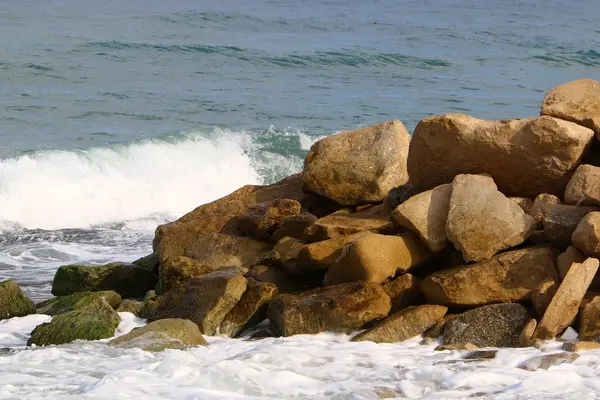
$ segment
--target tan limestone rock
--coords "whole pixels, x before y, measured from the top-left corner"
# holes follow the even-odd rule
[[[556,196],[551,194],[543,193],[537,196],[534,200],[533,204],[528,213],[530,215],[535,219],[537,225],[542,225],[544,218],[544,211],[547,206],[551,205],[562,204],[561,200]]]
[[[521,331],[519,338],[519,347],[532,347],[532,338],[534,333],[537,326],[537,319],[530,319]]]
[[[558,282],[550,281],[546,281],[539,286],[532,292],[531,297],[532,303],[537,313],[540,317],[544,315],[545,312],[556,292],[558,288]]]
[[[581,306],[579,310],[579,319],[578,330],[580,339],[587,340],[600,341],[600,296],[595,296],[592,300]]]
[[[305,230],[304,237],[309,242],[316,242],[331,239],[335,239],[364,231],[377,232],[381,230],[389,230],[393,225],[389,218],[381,216],[375,216],[356,213],[357,214],[333,214],[319,219]]]
[[[574,246],[569,246],[564,252],[558,255],[557,260],[557,268],[561,281],[563,280],[572,264],[575,263],[580,263],[584,262],[586,258],[584,254],[578,249]]]
[[[600,205],[600,167],[585,164],[579,166],[568,183],[565,193],[565,203],[579,206],[584,205],[596,206]]]
[[[422,298],[422,294],[420,290],[420,280],[414,276],[407,273],[394,278],[383,283],[383,287],[391,298],[392,306],[391,311],[392,313],[402,309],[410,305],[414,305]]]
[[[573,244],[578,248],[583,251],[584,254],[590,257],[600,257],[600,212],[591,212],[583,217],[573,233],[572,238]]]

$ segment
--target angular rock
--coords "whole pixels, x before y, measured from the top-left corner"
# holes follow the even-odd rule
[[[553,366],[559,365],[563,363],[567,363],[575,360],[580,356],[576,354],[561,352],[562,353],[557,353],[545,355],[534,357],[521,363],[518,367],[519,368],[529,371],[535,371],[541,369],[546,370]]]
[[[425,338],[436,339],[443,335],[445,325],[450,319],[454,318],[457,314],[446,314],[443,318],[434,325],[421,334]]]
[[[584,254],[590,257],[600,257],[600,212],[592,212],[585,215],[580,221],[572,235],[572,243],[578,248],[583,251]]]
[[[508,196],[521,196],[533,198],[542,192],[562,196],[571,174],[578,165],[591,144],[594,134],[592,130],[567,121],[545,116],[538,118],[516,119],[496,121],[481,120],[465,115],[455,114],[427,117],[419,122],[413,134],[407,163],[411,182],[416,185],[423,191],[452,181],[456,175],[488,173],[493,177],[500,191]]]
[[[309,242],[316,242],[331,239],[335,239],[364,231],[377,232],[393,229],[393,225],[389,218],[380,216],[376,217],[370,215],[356,214],[333,214],[317,220],[317,221],[305,230],[305,239]]]
[[[552,299],[556,293],[558,286],[558,282],[548,281],[543,283],[537,288],[532,292],[531,297],[532,303],[536,312],[539,316],[543,316]]]
[[[281,225],[285,217],[292,216],[299,214],[301,210],[301,205],[298,201],[289,199],[277,199],[254,205],[250,207],[245,215],[233,217],[222,230],[225,231],[252,237],[258,240],[265,240],[271,237]]]
[[[431,258],[431,252],[424,246],[420,240],[410,234],[399,236],[386,236],[372,233],[368,233],[346,245],[340,256],[328,270],[325,276],[325,285],[332,285],[349,282],[363,281],[381,283],[399,273],[403,273]]]
[[[593,341],[580,341],[578,342],[566,342],[562,344],[562,349],[569,352],[575,352],[600,349],[600,343]]]
[[[121,348],[140,348],[145,351],[159,352],[168,349],[184,349],[197,346],[207,346],[208,344],[202,335],[197,325],[190,320],[174,318],[157,320],[141,327],[135,328],[130,332],[124,335],[114,339],[109,342],[109,346]]]
[[[383,287],[391,298],[392,307],[390,312],[393,313],[402,309],[410,305],[416,304],[422,298],[422,294],[420,290],[420,280],[414,276],[407,273],[387,281],[383,283]]]
[[[56,315],[71,311],[77,308],[85,307],[94,302],[99,298],[103,298],[113,309],[117,309],[122,302],[121,296],[116,291],[101,291],[97,292],[78,292],[71,295],[58,297],[45,301],[37,306],[37,314]]]
[[[463,255],[465,261],[482,261],[490,258],[500,251],[523,243],[531,234],[536,227],[532,217],[524,213],[520,207],[511,201],[495,188],[489,177],[474,175],[457,175],[453,182],[446,227],[446,234],[448,238]]]
[[[159,279],[160,289],[162,293],[166,293],[175,286],[185,283],[194,276],[201,276],[214,271],[213,267],[207,265],[197,260],[181,256],[170,259],[162,263],[159,269]]]
[[[408,307],[396,313],[389,316],[381,321],[374,327],[353,337],[351,341],[370,341],[378,343],[392,343],[404,341],[413,337],[419,335],[434,325],[443,318],[447,311],[447,307],[435,305],[421,305]]]
[[[565,203],[580,206],[596,206],[600,205],[600,167],[585,164],[579,166],[568,183],[565,193]]]
[[[366,324],[372,321],[384,318],[388,314],[391,307],[390,298],[380,285],[366,282],[357,282],[325,287],[294,295],[290,294],[279,295],[271,301],[267,312],[273,332],[285,336],[300,334],[314,334],[327,331],[348,333],[361,328]]]
[[[546,95],[542,103],[541,111],[541,115],[546,115],[573,122],[586,127],[592,129],[600,140],[600,83],[592,79],[580,79],[575,81],[569,82],[558,86],[550,90]]]
[[[518,347],[520,334],[529,319],[528,311],[521,305],[514,303],[506,303],[502,304],[493,304],[467,311],[459,315],[447,322],[444,331],[443,344],[446,345],[470,343],[480,347]]]
[[[418,194],[419,192],[418,188],[414,185],[410,183],[405,184],[390,190],[383,203],[383,215],[389,215],[393,211],[400,205],[413,196]]]
[[[111,307],[105,299],[101,297],[86,306],[73,309],[72,311],[57,315],[50,322],[39,325],[32,331],[31,336],[27,344],[29,346],[33,344],[39,346],[56,345],[68,343],[78,339],[85,340],[98,340],[108,338],[114,336],[117,327],[120,321],[120,318],[116,311]]]
[[[584,254],[578,249],[574,246],[569,246],[564,252],[558,255],[557,260],[557,269],[559,273],[560,279],[562,281],[573,263],[583,263],[586,258]]]
[[[328,270],[334,262],[339,258],[345,245],[366,235],[366,232],[360,232],[355,234],[327,240],[319,242],[308,244],[299,249],[296,259],[297,270],[303,271],[319,269],[322,270]]]
[[[579,306],[600,264],[599,259],[589,258],[581,264],[573,264],[562,282],[538,325],[534,334],[534,338],[545,340],[552,339],[563,332],[571,323],[577,314]]]
[[[296,293],[306,291],[321,286],[322,278],[314,281],[309,277],[297,276],[291,277],[281,270],[275,267],[262,265],[258,265],[251,268],[249,272],[244,275],[248,278],[252,278],[260,282],[269,283],[274,284],[278,289],[278,293]]]
[[[538,195],[534,200],[533,204],[528,214],[532,216],[536,222],[536,224],[542,226],[544,218],[544,211],[548,206],[555,205],[560,205],[562,204],[561,200],[557,196],[550,194],[543,193]]]
[[[246,289],[247,281],[238,268],[230,267],[220,269],[205,275],[191,278],[184,286],[177,286],[159,298],[154,314],[148,320],[153,321],[166,318],[178,318],[189,319],[198,325],[202,333],[206,335],[214,335],[224,318],[238,303]]]
[[[407,182],[408,178],[406,167],[410,137],[401,121],[393,120],[358,130],[339,133],[325,138],[313,144],[306,157],[303,174],[304,188],[333,200],[343,205],[357,205],[382,201],[391,189]]]
[[[583,340],[600,341],[600,296],[595,296],[593,299],[580,307],[579,312],[578,330],[580,339]]]
[[[20,288],[14,280],[7,280],[0,283],[0,320],[24,316],[35,313],[36,311],[36,306],[29,298],[24,295]]]
[[[421,284],[421,289],[429,303],[461,307],[470,307],[501,302],[515,302],[527,300],[533,291],[546,282],[554,282],[559,280],[554,262],[554,254],[551,248],[547,246],[539,246],[510,251],[496,255],[492,259],[475,264],[467,265],[438,272],[426,277]]]
[[[534,203],[531,199],[523,197],[509,197],[508,199],[519,206],[523,211],[525,213],[529,215],[532,215],[531,211]]]
[[[155,291],[148,291],[142,300],[143,305],[137,316],[141,318],[147,319],[154,315],[157,305],[158,301],[158,297]]]
[[[317,217],[309,213],[300,213],[302,214],[293,215],[285,217],[282,222],[281,225],[273,235],[272,240],[276,242],[285,237],[291,237],[301,241],[305,240],[304,233],[306,229],[317,221]]]
[[[400,205],[392,212],[391,217],[395,223],[416,233],[432,252],[439,252],[447,245],[446,226],[452,189],[452,185],[447,184],[439,186],[431,190],[416,195],[407,200]]]
[[[147,291],[154,288],[157,284],[158,278],[153,272],[145,268],[133,264],[113,263],[100,266],[69,265],[60,267],[55,274],[52,286],[52,295],[59,296],[69,295],[77,292],[92,291],[101,291],[112,290],[118,293],[124,298],[134,298],[144,296]]]
[[[148,255],[132,262],[132,264],[145,268],[151,271],[155,274],[158,275],[158,268],[159,264],[158,257],[155,253],[152,253]]]
[[[226,315],[221,324],[219,330],[219,334],[231,337],[238,337],[247,328],[263,321],[266,317],[266,311],[268,304],[274,296],[278,295],[278,290],[275,284],[260,282],[252,278],[248,278],[247,288],[237,305]]]
[[[572,236],[581,219],[590,212],[599,211],[597,207],[581,207],[566,205],[548,205],[544,208],[543,215],[543,221],[544,234],[548,240],[557,246],[566,248],[571,245]]]
[[[532,344],[532,338],[534,333],[537,326],[537,319],[530,319],[526,324],[522,330],[519,337],[519,347],[530,347]]]

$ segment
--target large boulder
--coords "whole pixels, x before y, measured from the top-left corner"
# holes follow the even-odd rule
[[[399,273],[403,273],[431,258],[432,254],[420,240],[411,234],[400,236],[390,236],[368,233],[346,245],[340,256],[328,270],[325,276],[325,284],[332,285],[349,282],[362,281],[381,283]]]
[[[558,204],[561,205],[562,203],[559,197],[555,196],[555,195],[543,193],[538,195],[534,200],[532,205],[528,213],[530,215],[535,219],[537,225],[541,227],[544,219],[544,213],[547,207]]]
[[[541,193],[549,193],[562,196],[571,174],[578,165],[591,144],[594,134],[592,130],[570,122],[546,116],[534,118],[494,121],[482,120],[460,114],[446,114],[426,118],[420,121],[414,131],[408,158],[408,170],[411,182],[415,184],[422,190],[427,190],[452,181],[456,175],[488,173],[493,177],[500,191],[508,196],[522,196],[533,198]]]
[[[312,270],[326,270],[330,268],[342,253],[344,246],[366,235],[366,232],[359,232],[359,233],[309,244],[302,246],[294,257],[294,263],[289,264],[296,269],[285,268],[291,272],[298,272]]]
[[[572,235],[572,241],[575,246],[581,250],[588,256],[593,257],[600,257],[600,212],[591,212],[582,218]]]
[[[365,231],[376,232],[392,230],[393,225],[389,218],[380,216],[375,216],[359,214],[333,214],[317,220],[316,222],[307,228],[304,235],[306,240],[310,242],[316,242],[330,239],[334,239]]]
[[[101,297],[83,307],[79,307],[65,313],[57,315],[50,322],[39,325],[33,330],[27,345],[34,344],[38,346],[56,345],[68,343],[78,339],[85,340],[98,340],[113,337],[120,321],[120,317],[104,298]]]
[[[453,181],[446,225],[446,234],[448,238],[463,255],[464,261],[482,261],[490,258],[500,251],[523,243],[535,229],[535,223],[532,217],[524,213],[522,209],[496,189],[494,182],[488,176],[478,175],[457,175]]]
[[[416,195],[403,202],[392,212],[391,217],[395,223],[416,233],[432,252],[439,252],[447,245],[446,226],[452,189],[452,185],[446,184]]]
[[[546,95],[542,103],[541,111],[541,115],[546,115],[574,122],[593,130],[600,139],[600,83],[592,79],[581,79],[560,85],[550,90]]]
[[[420,288],[420,280],[414,276],[407,273],[394,278],[383,283],[383,287],[391,298],[392,307],[390,312],[395,312],[404,308],[410,305],[417,304],[423,298]]]
[[[580,304],[596,273],[600,264],[599,260],[594,258],[589,258],[581,264],[576,263],[572,265],[552,299],[536,329],[533,337],[541,340],[552,339],[563,332],[571,323],[577,314]]]
[[[235,306],[240,300],[247,287],[247,280],[239,269],[234,267],[227,267],[201,276],[193,277],[185,285],[177,286],[159,298],[154,312],[148,321],[153,321],[166,318],[178,318],[189,319],[198,325],[202,333],[206,335],[214,335],[224,318]]]
[[[381,321],[375,326],[353,337],[351,341],[370,341],[378,343],[392,343],[404,341],[421,334],[441,320],[447,312],[447,307],[436,305],[421,305],[408,307],[396,313],[389,316]]]
[[[124,335],[114,339],[109,342],[109,346],[121,348],[140,348],[145,351],[159,352],[168,349],[184,349],[197,346],[207,346],[208,344],[202,335],[197,325],[190,320],[182,319],[173,318],[157,320],[141,327],[136,328]]]
[[[159,270],[159,279],[160,289],[162,293],[165,293],[172,289],[174,286],[182,284],[186,282],[194,276],[201,276],[214,271],[214,268],[199,261],[188,257],[181,256],[172,258],[160,265]]]
[[[444,327],[443,345],[453,345],[470,343],[480,347],[519,347],[519,341],[521,332],[529,320],[529,316],[526,308],[519,304],[511,303],[504,304],[493,304],[467,311],[449,320]]]
[[[366,282],[357,282],[320,288],[295,295],[289,294],[279,295],[272,300],[267,311],[273,331],[283,336],[289,336],[299,334],[314,334],[325,331],[342,332],[351,332],[361,328],[366,324],[374,320],[382,319],[389,313],[391,306],[390,297],[380,285]]]
[[[600,209],[596,207],[581,207],[569,205],[549,204],[544,208],[543,215],[543,223],[544,235],[550,242],[559,247],[565,248],[571,245],[573,233],[584,216],[591,212],[599,211]]]
[[[35,313],[36,311],[36,306],[29,298],[24,295],[20,288],[14,280],[7,280],[0,283],[0,320],[24,316]]]
[[[299,214],[301,210],[301,205],[298,201],[290,199],[277,199],[254,205],[250,207],[244,215],[233,217],[223,228],[224,232],[228,231],[234,234],[238,234],[252,237],[258,240],[268,240],[282,224],[285,217],[292,216]]]
[[[303,174],[304,188],[309,191],[315,192],[344,205],[358,205],[383,201],[390,189],[408,182],[406,167],[410,137],[401,121],[394,120],[357,130],[339,133],[325,138],[313,144],[306,157]]]
[[[278,294],[277,286],[271,283],[260,282],[252,278],[247,278],[247,288],[240,300],[232,310],[226,315],[221,324],[219,330],[219,334],[231,337],[238,337],[246,328],[259,323],[266,318],[266,311],[268,304],[274,296]]]
[[[125,298],[132,298],[143,297],[147,291],[153,289],[158,282],[158,278],[153,271],[147,269],[133,264],[115,263],[112,263],[101,266],[69,265],[60,267],[55,274],[52,286],[52,295],[59,296],[69,295],[77,292],[92,291],[101,291],[112,290],[118,293]]]
[[[299,214],[287,216],[283,219],[279,228],[275,232],[272,237],[273,241],[277,242],[285,237],[291,237],[303,241],[306,239],[304,234],[306,229],[317,221],[317,217],[312,214],[306,213]]]
[[[596,206],[600,205],[600,167],[585,164],[578,167],[567,185],[565,193],[565,203],[573,205],[589,205]]]
[[[100,291],[96,292],[78,292],[71,295],[57,297],[43,302],[37,305],[37,314],[56,315],[71,311],[77,308],[84,307],[96,301],[97,299],[102,298],[115,310],[122,302],[121,296],[116,291]]]
[[[470,307],[502,302],[514,302],[528,300],[532,292],[545,282],[552,282],[559,281],[555,265],[555,256],[551,247],[543,246],[510,251],[496,255],[492,259],[478,263],[437,272],[425,278],[421,284],[421,288],[429,303],[462,307]]]

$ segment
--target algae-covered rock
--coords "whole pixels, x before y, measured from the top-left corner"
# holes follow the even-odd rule
[[[135,265],[119,263],[112,263],[101,266],[69,265],[60,267],[57,271],[53,280],[52,293],[56,296],[69,295],[77,292],[92,291],[113,290],[117,292],[125,298],[133,298],[142,297],[148,290],[153,289],[156,285],[158,278],[153,272],[145,268]]]
[[[129,312],[141,318],[140,316],[141,312],[144,308],[144,302],[136,300],[129,299],[125,299],[116,309],[117,312]]]
[[[56,315],[71,311],[77,308],[88,306],[91,303],[100,298],[104,298],[113,309],[117,309],[122,301],[121,296],[117,293],[113,291],[101,291],[97,292],[78,292],[71,295],[58,297],[48,300],[37,305],[37,314]]]
[[[110,346],[122,348],[140,348],[145,351],[159,352],[168,349],[184,349],[196,346],[207,346],[208,344],[203,337],[197,325],[191,321],[186,319],[172,318],[167,319],[163,319],[152,322],[142,327],[136,328],[127,334],[114,339],[109,342]]]
[[[0,320],[16,317],[25,316],[36,312],[35,304],[28,298],[24,295],[18,285],[14,280],[9,280],[0,282]]]
[[[132,262],[132,264],[142,267],[154,272],[156,274],[158,274],[158,265],[159,267],[158,256],[154,253],[152,253]]]
[[[51,322],[38,325],[32,332],[27,345],[35,344],[39,346],[56,345],[68,343],[78,339],[85,340],[98,340],[112,337],[120,321],[120,317],[104,298],[99,298],[88,305],[84,307],[77,308],[71,311],[55,316]]]

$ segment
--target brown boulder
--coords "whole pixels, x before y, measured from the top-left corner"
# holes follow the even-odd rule
[[[532,211],[533,206],[534,202],[531,199],[523,197],[513,197],[508,197],[509,201],[510,200],[521,208],[526,214],[531,215],[533,216],[531,211]]]
[[[272,239],[276,242],[285,237],[292,237],[299,240],[304,241],[305,239],[304,233],[306,229],[317,221],[317,217],[312,214],[308,213],[301,213],[301,214],[286,216],[282,221],[281,225],[273,235]]]
[[[536,227],[532,217],[524,213],[522,209],[499,192],[489,177],[478,175],[457,175],[453,181],[446,227],[446,234],[448,238],[463,255],[464,261],[482,261],[488,259],[500,251],[523,243]]]
[[[387,279],[394,276],[398,273],[403,273],[431,258],[431,252],[415,237],[409,234],[401,236],[386,236],[372,233],[368,233],[347,244],[343,250],[341,255],[328,270],[325,276],[325,284],[329,285],[349,282],[364,281],[382,283]]]
[[[531,297],[532,304],[536,312],[539,316],[543,316],[552,299],[556,293],[558,287],[558,283],[553,281],[546,281],[537,288],[532,292]]]
[[[319,219],[305,230],[305,239],[309,242],[316,242],[331,239],[335,239],[357,233],[366,231],[377,232],[381,230],[389,230],[393,225],[389,218],[376,216],[357,214],[333,214]]]
[[[583,340],[600,341],[600,296],[595,296],[592,300],[581,306],[579,310],[579,318],[578,331],[580,339]]]
[[[428,276],[422,281],[421,288],[429,303],[463,307],[470,307],[501,302],[514,302],[528,300],[532,292],[543,283],[558,281],[557,273],[554,261],[555,257],[552,249],[546,246],[520,249],[499,254],[489,260],[478,263],[441,271]]]
[[[452,189],[452,185],[447,184],[439,186],[431,190],[415,195],[400,205],[392,212],[391,217],[395,223],[416,233],[432,252],[439,252],[447,245],[446,226]]]
[[[390,298],[380,285],[364,282],[357,282],[320,288],[295,295],[287,294],[277,296],[270,303],[267,314],[271,322],[272,330],[283,336],[289,336],[299,334],[314,334],[325,331],[342,332],[351,332],[361,328],[366,324],[372,321],[384,318],[388,314],[391,307]]]
[[[563,332],[571,323],[577,314],[579,306],[600,264],[597,258],[589,258],[581,264],[576,263],[572,265],[557,291],[538,325],[534,334],[534,338],[543,340],[552,339]]]
[[[565,193],[565,203],[575,205],[587,205],[596,206],[600,205],[600,167],[585,164],[578,167],[567,185]]]
[[[175,286],[184,283],[194,276],[200,276],[213,271],[213,268],[191,258],[181,256],[179,257],[169,259],[162,263],[159,269],[159,279],[160,289],[162,293],[166,293]]]
[[[544,211],[548,206],[557,204],[560,205],[562,204],[561,200],[557,196],[550,194],[543,193],[538,195],[534,200],[533,204],[528,214],[532,216],[535,220],[537,224],[541,226],[544,219]]]
[[[387,195],[383,203],[383,215],[389,215],[393,211],[401,204],[403,203],[411,197],[418,194],[419,192],[418,188],[414,185],[410,183],[405,184],[397,187],[390,190]]]
[[[569,82],[558,86],[550,90],[546,95],[542,103],[541,111],[541,115],[547,115],[576,123],[586,127],[592,129],[600,140],[600,83],[592,79],[580,79],[575,81]]]
[[[277,287],[279,293],[297,293],[313,289],[321,286],[322,281],[322,277],[319,278],[310,276],[297,276],[291,277],[281,270],[275,267],[263,265],[258,265],[251,268],[249,272],[244,275],[248,278],[253,278],[260,282],[271,283]]]
[[[571,245],[572,237],[573,233],[577,227],[582,218],[589,213],[600,209],[594,207],[580,207],[568,205],[557,205],[548,205],[544,208],[543,219],[544,237],[557,246],[566,248]]]
[[[365,235],[367,232],[360,232],[352,235],[340,237],[335,239],[331,239],[305,245],[298,251],[296,261],[298,271],[317,270],[328,270],[341,254],[345,245]]]
[[[413,337],[419,335],[434,325],[443,318],[447,311],[447,307],[436,305],[421,305],[408,307],[382,320],[375,326],[353,337],[351,341],[370,341],[378,343],[391,343],[404,341]]]
[[[301,209],[301,205],[298,201],[289,199],[276,199],[251,206],[244,215],[233,217],[223,228],[224,233],[236,234],[253,237],[258,240],[265,240],[270,238],[282,224],[285,217],[294,216],[300,213]]]
[[[383,287],[391,298],[392,307],[390,312],[396,312],[410,305],[416,304],[422,298],[422,294],[420,290],[420,280],[414,276],[407,273],[387,281],[383,283]]]
[[[339,133],[325,138],[313,144],[306,157],[303,174],[304,188],[309,191],[317,193],[344,205],[357,205],[382,201],[391,189],[407,182],[408,178],[406,166],[410,137],[401,121],[393,120],[358,130]]]
[[[582,218],[572,235],[572,243],[578,248],[583,251],[584,254],[591,257],[600,257],[600,212],[591,212]]]

